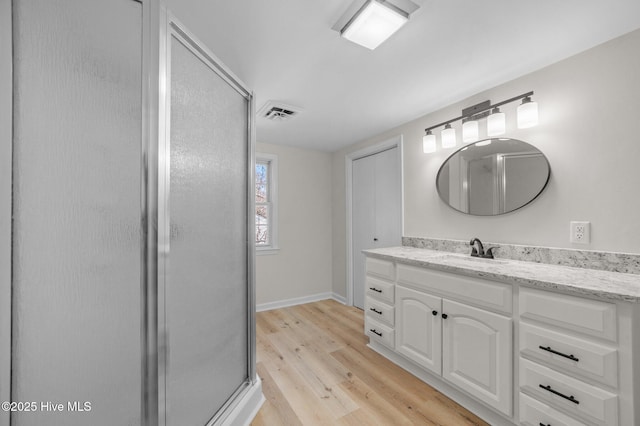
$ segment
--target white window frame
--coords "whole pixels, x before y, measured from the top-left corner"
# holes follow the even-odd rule
[[[279,250],[278,237],[278,158],[276,154],[256,153],[256,163],[268,163],[269,165],[268,186],[269,184],[268,192],[270,200],[269,202],[270,206],[269,224],[270,236],[270,244],[266,245],[256,245],[256,255],[262,255],[277,254]]]

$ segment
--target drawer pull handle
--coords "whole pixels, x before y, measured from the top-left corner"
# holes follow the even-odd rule
[[[382,333],[378,332],[374,329],[370,329],[371,332],[381,337],[382,337]]]
[[[549,352],[553,354],[558,355],[577,362],[579,361],[579,359],[572,355],[567,355],[563,353],[554,350],[549,346],[545,347],[540,345],[539,348],[542,350]]]
[[[546,386],[539,384],[539,387],[552,393],[570,401],[576,404],[579,404],[579,401],[575,399],[573,395],[571,396],[567,396],[553,389],[552,389],[550,385]]]
[[[540,421],[539,426],[551,426],[551,424],[544,424],[541,422]]]
[[[432,313],[433,316],[437,316],[438,312],[435,310],[433,310]]]
[[[372,287],[370,287],[370,290],[380,293],[382,293],[382,290]]]
[[[382,315],[382,311],[379,311],[372,307],[371,309],[370,307],[370,310],[377,314]]]

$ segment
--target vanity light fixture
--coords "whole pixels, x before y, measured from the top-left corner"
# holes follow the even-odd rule
[[[501,135],[505,133],[506,129],[506,114],[500,111],[497,107],[492,110],[491,114],[487,118],[487,135],[491,137]]]
[[[455,147],[456,143],[455,129],[450,124],[462,120],[462,138],[465,143],[470,143],[478,140],[479,136],[478,125],[478,120],[487,118],[487,135],[491,137],[504,134],[506,129],[506,118],[505,113],[501,112],[499,107],[522,99],[522,103],[517,109],[517,121],[519,129],[529,128],[538,124],[538,107],[536,102],[532,101],[531,96],[535,93],[531,91],[504,101],[493,104],[488,100],[464,109],[461,116],[443,122],[425,129],[426,134],[423,138],[423,152],[428,153],[436,152],[432,147],[435,142],[435,136],[431,131],[444,125],[441,135],[441,148],[450,148]],[[429,144],[429,149],[427,152],[426,144],[427,140]]]
[[[462,130],[462,136],[463,142],[468,143],[476,141],[479,139],[479,130],[478,121],[471,119],[472,120],[463,121]]]
[[[436,150],[436,137],[430,130],[426,132],[425,136],[423,136],[423,152],[426,153],[434,153]]]
[[[373,50],[386,40],[399,29],[408,21],[410,12],[403,10],[388,0],[367,0],[340,30],[340,34],[344,38],[367,48]]]
[[[519,129],[529,128],[534,126],[538,124],[538,107],[537,102],[533,102],[529,95],[523,99],[523,100],[521,105],[517,107],[517,123]]]
[[[448,148],[455,147],[456,143],[456,136],[455,129],[453,129],[449,123],[447,123],[441,133],[442,140],[441,141],[443,148]]]

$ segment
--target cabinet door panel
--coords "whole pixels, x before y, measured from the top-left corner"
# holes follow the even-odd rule
[[[440,314],[442,299],[411,289],[396,285],[396,351],[431,371],[439,375],[441,374],[442,359],[441,354],[441,318]]]
[[[512,413],[512,320],[506,317],[444,299],[442,311],[448,316],[443,321],[443,349],[442,374],[444,378],[489,405],[508,415]]]

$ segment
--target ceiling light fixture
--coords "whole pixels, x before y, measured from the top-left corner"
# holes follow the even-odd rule
[[[493,104],[488,100],[469,107],[462,110],[462,115],[430,127],[425,129],[426,134],[423,138],[423,152],[428,153],[435,152],[435,149],[427,152],[425,146],[426,136],[433,136],[433,143],[429,137],[429,144],[435,144],[435,137],[431,131],[439,127],[445,126],[441,133],[441,144],[442,148],[450,148],[456,145],[455,129],[450,124],[461,120],[463,121],[462,130],[464,142],[468,143],[476,141],[479,135],[478,128],[478,120],[487,118],[487,136],[497,136],[505,133],[506,126],[505,114],[501,112],[498,107],[522,99],[522,103],[517,109],[517,116],[518,128],[522,129],[532,127],[538,124],[538,104],[530,99],[534,92],[532,91],[527,93]]]
[[[409,13],[392,4],[388,1],[382,0],[368,0],[344,26],[340,31],[342,37],[367,48],[373,50],[387,39],[405,24],[409,18]]]

